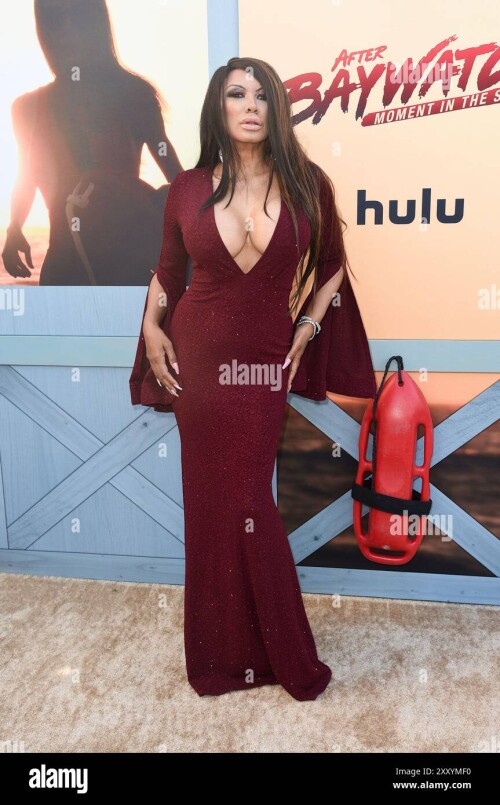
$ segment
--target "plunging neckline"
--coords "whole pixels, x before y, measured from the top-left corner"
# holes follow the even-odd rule
[[[211,218],[219,241],[230,260],[241,275],[246,276],[252,273],[257,268],[269,251],[274,241],[282,216],[284,204],[281,196],[280,198],[280,208],[277,221],[270,239],[264,251],[253,266],[247,271],[243,271],[229,251],[223,240],[218,228],[215,216],[215,207],[212,203],[210,210],[211,210]],[[214,192],[213,184],[212,169],[207,170],[208,179],[212,193]]]

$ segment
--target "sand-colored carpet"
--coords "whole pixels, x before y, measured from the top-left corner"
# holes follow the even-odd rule
[[[0,577],[0,741],[29,752],[393,752],[500,751],[500,615],[498,607],[346,597],[336,606],[330,595],[303,596],[321,658],[332,666],[333,679],[326,691],[314,702],[297,702],[280,686],[270,686],[213,697],[198,697],[185,678],[183,647],[183,587],[5,574]]]

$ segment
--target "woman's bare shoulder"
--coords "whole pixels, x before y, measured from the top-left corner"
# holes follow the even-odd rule
[[[33,116],[40,105],[46,102],[53,88],[53,81],[47,84],[25,93],[14,99],[11,106],[12,114],[16,117],[28,118]]]

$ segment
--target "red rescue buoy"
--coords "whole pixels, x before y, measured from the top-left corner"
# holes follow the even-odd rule
[[[360,550],[366,558],[374,562],[392,565],[406,564],[414,557],[423,539],[427,518],[431,508],[429,472],[433,446],[433,426],[430,410],[424,395],[408,373],[403,370],[402,356],[392,356],[387,363],[383,379],[373,401],[369,403],[363,417],[359,439],[359,462],[356,480],[350,493],[354,501],[354,527]],[[417,464],[415,454],[419,424],[424,428],[423,464]],[[362,504],[370,507],[368,530],[365,534],[362,529]],[[366,456],[372,421],[374,425],[372,462]],[[398,361],[398,370],[385,382],[391,361]],[[414,481],[421,477],[421,492],[413,488]]]

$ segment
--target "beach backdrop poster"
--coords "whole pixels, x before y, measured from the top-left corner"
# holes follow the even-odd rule
[[[0,32],[0,69],[5,79],[0,86],[0,130],[2,157],[2,180],[0,188],[0,217],[1,285],[145,285],[161,248],[162,219],[168,184],[178,171],[191,166],[197,158],[199,115],[207,82],[207,28],[205,0],[151,0],[20,0],[11,6]],[[23,229],[8,228],[13,216]]]

